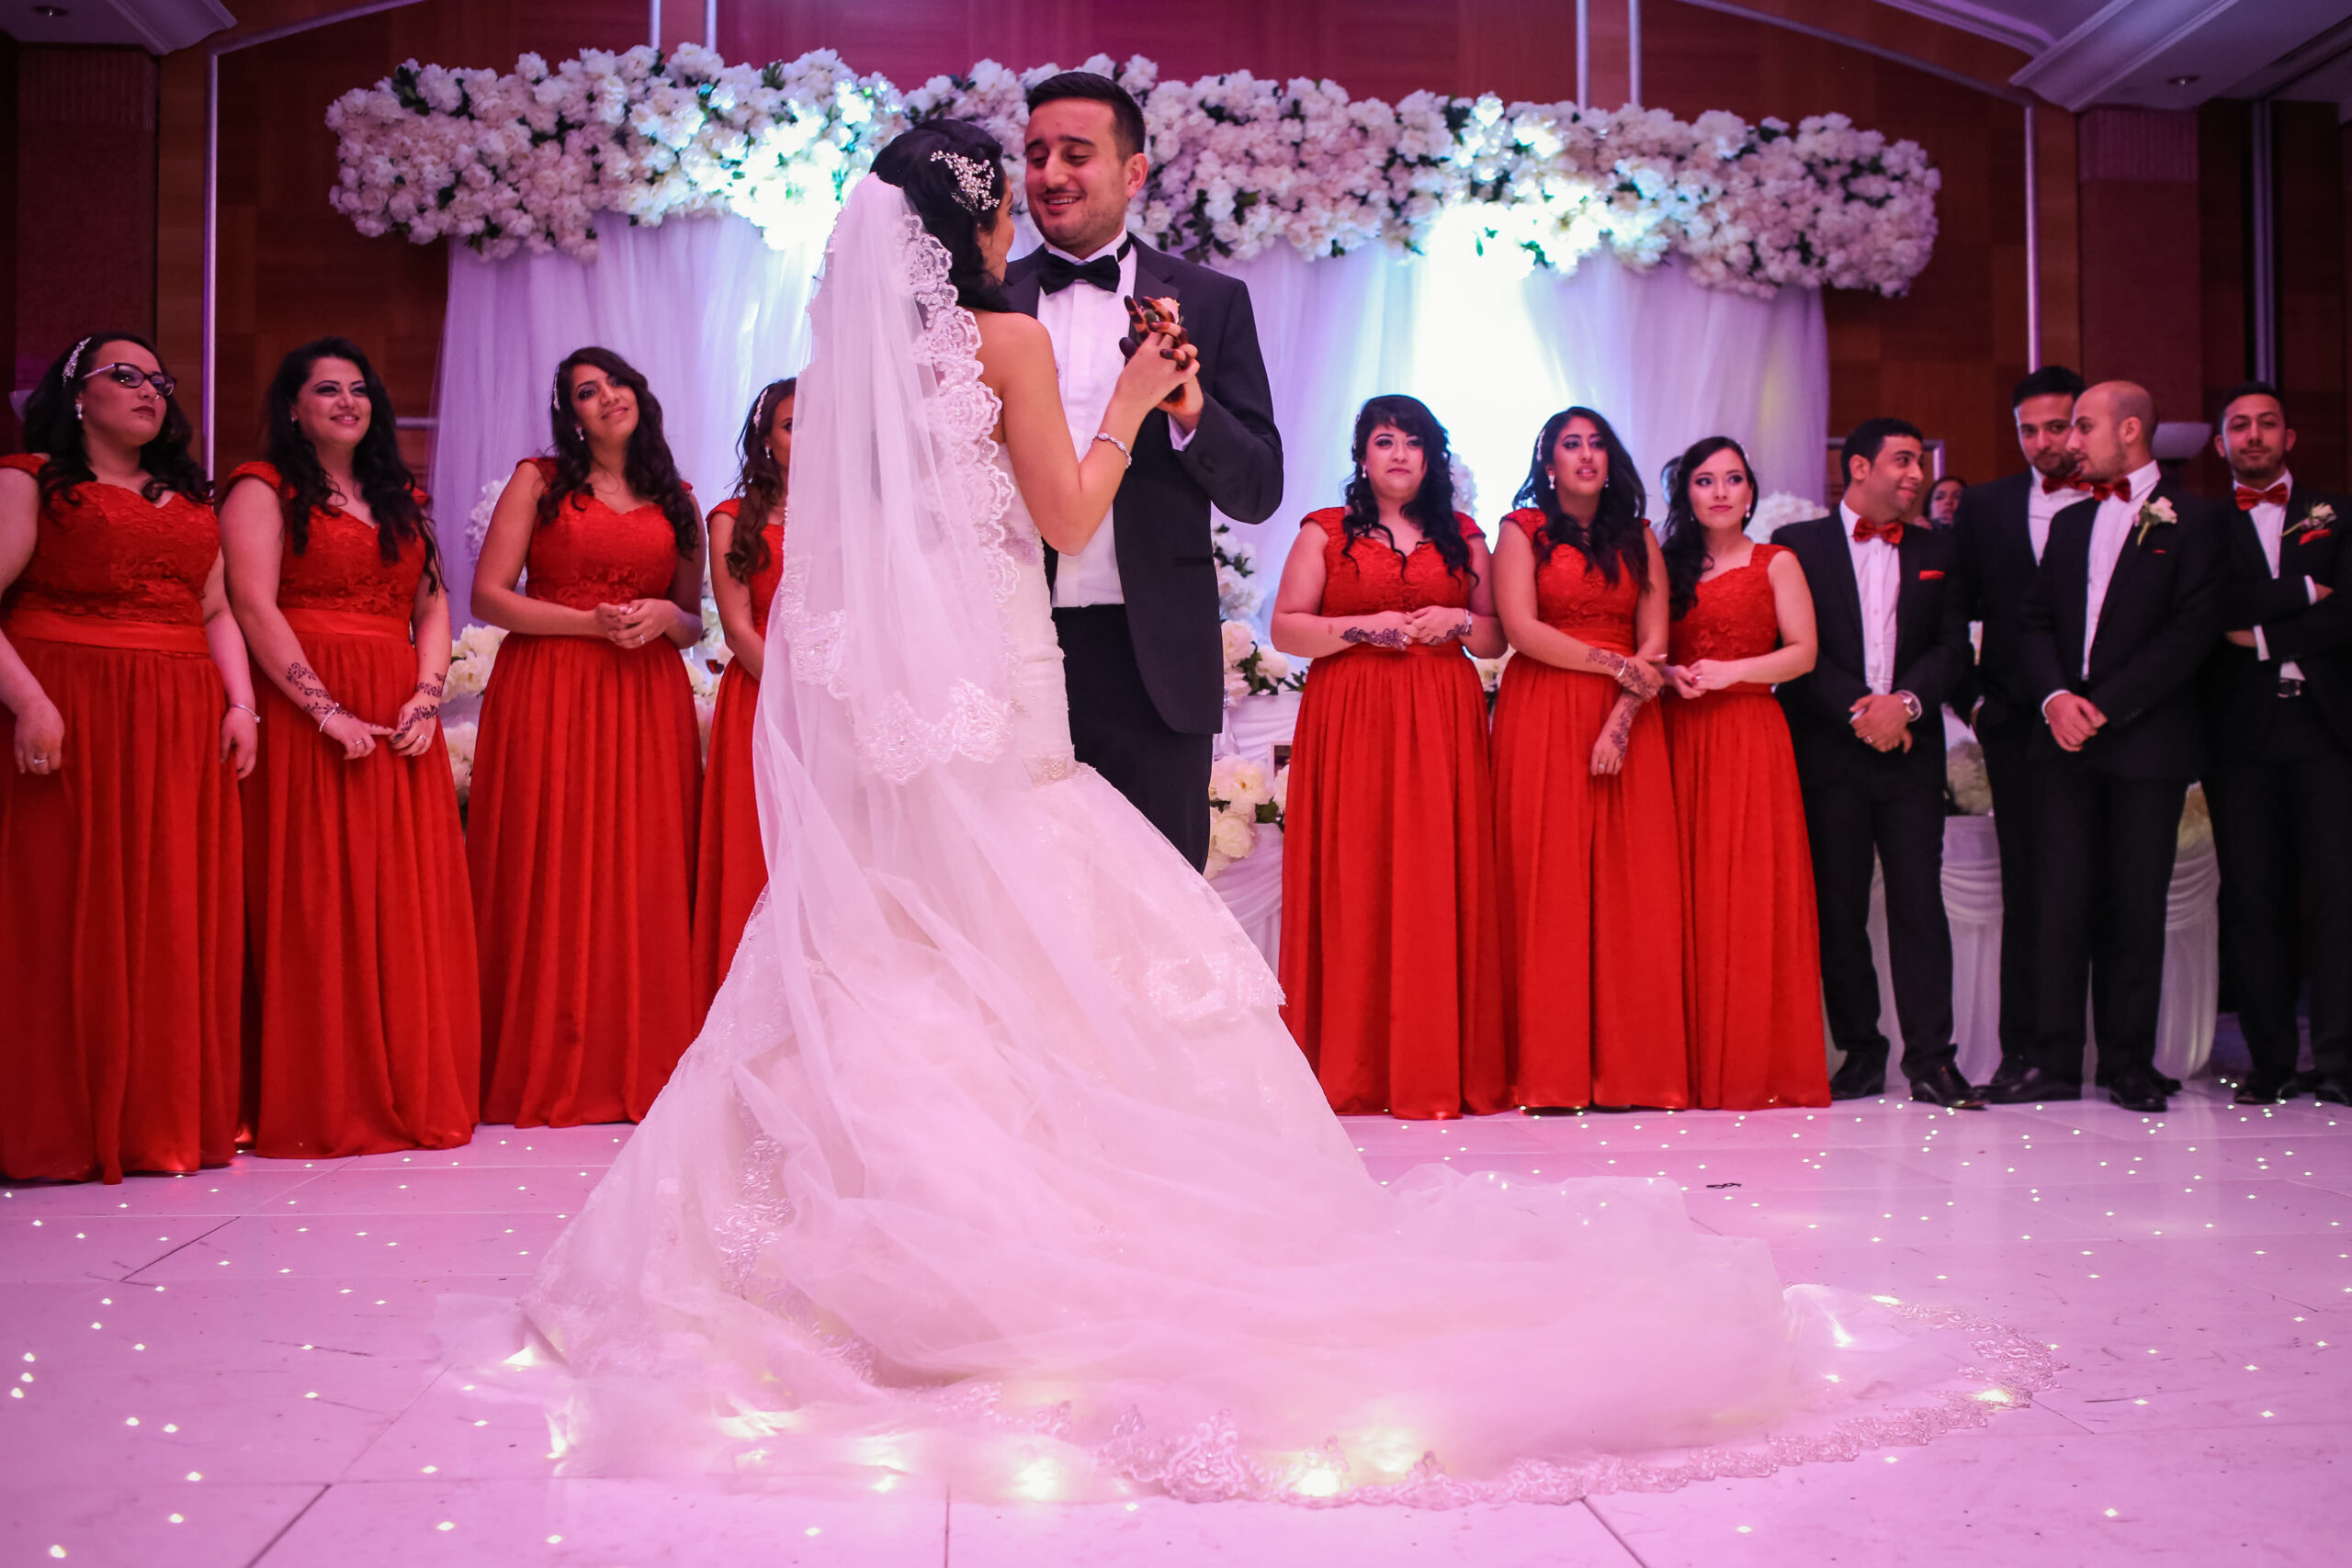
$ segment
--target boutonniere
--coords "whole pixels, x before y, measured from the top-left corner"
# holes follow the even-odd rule
[[[2323,536],[2334,524],[2335,517],[2331,502],[2322,502],[2312,505],[2304,516],[2285,530],[2284,537],[2291,538],[2306,533]]]
[[[2156,526],[2168,526],[2177,523],[2177,513],[2169,499],[2160,497],[2153,497],[2143,504],[2137,515],[2138,528],[2134,543],[2143,546],[2150,531]]]

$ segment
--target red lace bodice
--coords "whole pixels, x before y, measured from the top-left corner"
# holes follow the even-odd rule
[[[411,620],[425,557],[423,540],[408,540],[395,562],[384,562],[376,528],[334,507],[319,507],[311,512],[304,551],[296,554],[289,539],[281,555],[277,603],[282,609],[321,609],[391,617],[405,623]],[[286,492],[277,471],[268,463],[252,462],[232,470],[228,486],[244,479],[256,479],[282,497]]]
[[[1510,513],[1505,520],[1526,534],[1539,558],[1536,579],[1539,618],[1546,625],[1597,648],[1631,654],[1637,646],[1635,617],[1643,579],[1620,565],[1619,581],[1612,586],[1582,552],[1567,545],[1555,547],[1548,560],[1543,560],[1541,536],[1547,520],[1540,510],[1527,509]]]
[[[1408,611],[1432,605],[1464,609],[1469,605],[1472,580],[1449,572],[1436,548],[1424,541],[1402,556],[1378,534],[1357,538],[1349,549],[1342,509],[1331,508],[1312,513],[1305,521],[1320,526],[1326,534],[1325,558],[1327,576],[1319,614],[1329,617]],[[1471,519],[1456,514],[1466,535],[1476,533],[1476,525]]]
[[[1784,547],[1758,542],[1747,564],[1699,581],[1694,604],[1684,615],[1670,625],[1669,660],[1679,665],[1703,659],[1725,660],[1757,657],[1773,651],[1780,644],[1777,610],[1768,569],[1770,560]]]
[[[203,588],[221,549],[219,525],[210,506],[171,491],[158,503],[121,487],[92,481],[80,485],[70,501],[63,497],[39,509],[34,553],[9,590],[0,610],[34,609],[69,615],[120,621],[201,626]],[[0,464],[37,477],[45,458],[28,454],[0,457]]]
[[[763,633],[768,621],[770,607],[779,581],[782,563],[783,526],[781,520],[773,516],[762,528],[767,547],[765,561],[754,573],[748,585],[753,626]],[[731,519],[740,519],[740,500],[730,498],[713,508],[712,518],[724,515]],[[721,571],[729,570],[721,559],[715,569]]]
[[[584,501],[563,500],[549,523],[534,525],[526,555],[528,596],[579,609],[669,595],[679,559],[676,535],[659,505],[651,502],[621,514],[593,495]],[[543,475],[552,477],[552,460],[538,459]]]

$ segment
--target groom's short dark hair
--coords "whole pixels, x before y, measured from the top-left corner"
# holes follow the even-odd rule
[[[1145,150],[1146,133],[1143,114],[1135,98],[1114,80],[1093,73],[1074,71],[1058,73],[1037,84],[1027,95],[1027,107],[1032,113],[1049,102],[1074,99],[1100,102],[1110,107],[1120,158],[1128,158]]]

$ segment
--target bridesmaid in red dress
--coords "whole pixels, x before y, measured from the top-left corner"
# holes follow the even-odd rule
[[[1385,395],[1364,404],[1356,423],[1347,504],[1307,516],[1284,566],[1271,629],[1277,649],[1312,658],[1295,736],[1286,818],[1280,971],[1286,1020],[1337,1111],[1440,1120],[1509,1107],[1502,1041],[1490,776],[1484,693],[1467,656],[1498,656],[1503,638],[1493,611],[1488,552],[1473,522],[1453,511],[1447,434],[1418,399]]]
[[[1667,647],[1668,592],[1663,558],[1643,518],[1645,498],[1634,461],[1600,414],[1580,406],[1557,412],[1543,426],[1528,476],[1498,541],[1495,599],[1515,656],[1502,671],[1494,720],[1498,883],[1504,937],[1504,1028],[1512,1101],[1538,1111],[1586,1107],[1676,1109],[1690,1104],[1683,987],[1680,858],[1665,739],[1656,705]]]
[[[237,1137],[242,891],[237,778],[254,765],[257,723],[244,648],[229,607],[209,488],[188,449],[191,429],[151,344],[133,333],[107,331],[80,339],[44,372],[25,410],[34,454],[0,458],[0,725],[11,762],[0,771],[0,1003],[7,1047],[0,1055],[0,1178],[120,1180],[125,1170],[184,1172],[229,1161]]]
[[[708,520],[710,554],[720,566],[711,575],[713,595],[732,658],[720,678],[706,764],[692,935],[697,1025],[723,981],[750,914],[768,878],[752,771],[752,739],[769,611],[780,575],[796,378],[774,381],[757,397],[742,433],[739,495],[715,506]]]
[[[230,474],[220,507],[232,599],[254,660],[265,722],[261,762],[243,789],[250,952],[245,1105],[255,1154],[311,1159],[468,1143],[480,1100],[480,1013],[471,904],[455,789],[437,716],[450,651],[449,614],[431,522],[398,449],[389,390],[356,345],[332,336],[298,348],[283,360],[266,395],[269,462],[245,464]]]
[[[662,435],[660,405],[639,373],[607,349],[582,348],[560,366],[550,409],[556,456],[522,462],[497,502],[471,588],[475,615],[508,630],[483,698],[470,799],[468,841],[481,963],[484,1121],[530,1126],[638,1120],[649,1109],[695,1032],[695,998],[690,941],[700,739],[682,650],[700,636],[701,519]]]
[[[1737,443],[1719,435],[1693,445],[1672,468],[1664,545],[1673,615],[1668,673],[1675,698],[1667,705],[1667,731],[1687,868],[1687,996],[1696,1106],[1736,1110],[1829,1104],[1815,908],[1809,842],[1790,737],[1771,686],[1812,669],[1816,647],[1813,604],[1799,562],[1781,547],[1750,541],[1743,531],[1757,502],[1752,469]]]

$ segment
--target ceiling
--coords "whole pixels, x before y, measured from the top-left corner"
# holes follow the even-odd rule
[[[141,47],[160,55],[187,47],[234,23],[232,16],[218,0],[55,0],[51,4],[35,4],[28,0],[0,0],[0,30],[24,43],[108,44]]]
[[[2341,118],[2352,119],[2352,0],[1880,0],[1886,5],[2015,46],[2034,57],[2010,81],[2049,101],[2077,110],[2100,103],[2177,109],[2192,107],[2210,99],[2269,96],[2335,103]]]

